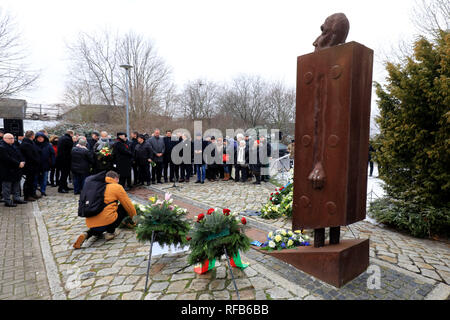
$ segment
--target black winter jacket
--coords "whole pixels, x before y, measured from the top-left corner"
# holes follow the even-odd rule
[[[40,164],[41,159],[40,150],[33,141],[28,138],[24,138],[20,146],[20,150],[25,160],[24,174],[35,174],[39,172]]]
[[[181,137],[179,142],[181,145],[181,149],[179,153],[180,156],[182,160],[182,164],[191,164],[193,163],[194,155],[194,146],[192,141],[188,139],[184,140],[183,141]],[[189,153],[190,153],[190,155],[186,157],[186,162],[184,158],[184,153],[185,151]]]
[[[71,152],[71,156],[72,160],[71,165],[71,171],[76,174],[89,175],[91,166],[95,165],[94,164],[94,158],[93,153],[86,148],[78,147],[74,147]]]
[[[118,139],[116,143],[114,144],[113,149],[113,153],[116,165],[116,170],[118,174],[122,177],[127,177],[131,176],[131,171],[133,156],[133,154],[131,153],[129,145],[125,142],[119,139]]]
[[[57,167],[70,169],[71,167],[71,153],[74,146],[73,140],[71,136],[68,134],[66,134],[59,138],[58,143],[58,150],[56,159],[56,163]]]
[[[55,166],[55,153],[54,149],[50,143],[48,138],[45,134],[38,132],[35,137],[35,143],[38,148],[40,151],[41,156],[40,161],[39,171],[42,172],[49,171],[51,167]],[[36,140],[40,136],[44,137],[44,141],[41,143]]]
[[[152,160],[159,163],[159,162],[163,162],[164,159],[165,147],[164,141],[162,137],[156,138],[157,137],[153,137],[148,140],[148,141],[153,151]],[[157,153],[163,153],[163,156],[159,157],[156,156]]]
[[[20,162],[25,161],[19,149],[12,145],[7,144],[5,141],[1,141],[0,144],[0,181],[10,182],[14,182],[19,181],[22,175],[22,170],[23,169],[19,168]]]
[[[137,144],[135,148],[134,157],[137,164],[138,165],[144,165],[149,163],[147,159],[152,159],[153,151],[151,148],[150,144],[144,141],[142,144]]]

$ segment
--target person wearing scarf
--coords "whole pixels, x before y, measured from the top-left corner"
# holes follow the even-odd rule
[[[246,182],[248,178],[247,171],[248,167],[249,155],[249,148],[248,148],[245,140],[240,140],[239,145],[239,146],[236,151],[235,162],[236,160],[235,169],[235,182],[239,182],[240,180],[240,176],[242,176],[242,178],[241,182]]]

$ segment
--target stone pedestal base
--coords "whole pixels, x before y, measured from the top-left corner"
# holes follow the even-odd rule
[[[320,248],[316,248],[312,245],[307,247],[301,247],[294,249],[269,252],[261,250],[263,252],[288,263],[301,270],[321,280],[339,288],[357,277],[367,269],[369,265],[369,239],[353,239],[351,240],[341,240],[340,244],[329,245],[327,241],[325,246]]]

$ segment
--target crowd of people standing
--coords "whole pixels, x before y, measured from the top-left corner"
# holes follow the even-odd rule
[[[173,136],[171,130],[167,130],[164,137],[158,128],[151,135],[133,132],[129,140],[126,133],[118,132],[115,140],[105,131],[92,133],[90,137],[78,136],[73,130],[67,130],[63,136],[50,135],[44,129],[36,133],[30,130],[22,137],[16,138],[11,134],[0,131],[0,171],[1,201],[11,207],[30,201],[34,201],[46,195],[47,186],[58,187],[58,193],[67,193],[73,190],[74,194],[80,194],[86,178],[90,175],[103,171],[116,171],[119,176],[119,182],[126,191],[136,186],[177,182],[189,182],[196,176],[196,183],[204,184],[206,180],[213,182],[221,179],[225,181],[246,182],[255,178],[255,185],[269,180],[269,176],[263,170],[268,167],[271,151],[270,145],[263,136],[253,139],[247,135],[240,134],[232,138],[205,137],[198,132],[192,140],[188,134],[179,133]],[[21,181],[24,177],[23,190],[23,201],[21,197]],[[71,180],[73,188],[68,187]]]

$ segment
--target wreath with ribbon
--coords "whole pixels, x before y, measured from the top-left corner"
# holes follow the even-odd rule
[[[173,204],[173,200],[170,194],[166,194],[164,200],[158,200],[157,196],[149,198],[149,203],[146,205],[135,204],[137,215],[136,237],[141,242],[152,241],[152,234],[154,234],[154,241],[158,242],[161,246],[165,245],[186,246],[188,241],[187,235],[191,229],[190,221],[186,217],[187,210]]]
[[[190,233],[190,246],[191,252],[188,258],[188,263],[193,264],[202,263],[208,260],[213,261],[218,258],[227,253],[229,257],[239,257],[239,251],[247,251],[250,247],[251,240],[244,234],[244,228],[247,222],[244,216],[240,220],[237,214],[232,214],[228,208],[221,211],[211,208],[206,214],[202,213],[195,217],[196,222]]]

